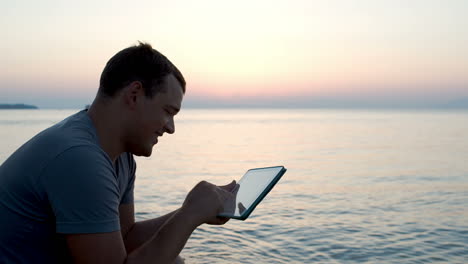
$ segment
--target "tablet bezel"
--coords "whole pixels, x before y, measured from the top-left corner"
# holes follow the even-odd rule
[[[277,168],[281,168],[281,169],[268,185],[257,198],[252,204],[249,208],[247,208],[241,216],[239,216],[223,214],[222,213],[217,216],[221,217],[225,217],[239,220],[243,220],[247,219],[256,207],[272,189],[287,170],[284,166],[272,166],[270,167],[266,167],[249,169],[244,175],[243,177],[249,173],[250,171],[257,170],[266,169]]]

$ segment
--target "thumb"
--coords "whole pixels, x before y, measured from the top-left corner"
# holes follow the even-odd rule
[[[226,185],[222,186],[217,186],[220,187],[222,189],[227,191],[230,192],[234,189],[236,185],[236,181],[234,179],[232,182]]]

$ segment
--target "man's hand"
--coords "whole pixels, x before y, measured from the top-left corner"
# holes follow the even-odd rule
[[[223,209],[226,200],[229,199],[235,200],[235,193],[231,192],[236,188],[236,182],[234,181],[227,185],[223,186],[217,186],[205,181],[202,181],[195,186],[189,193],[186,198],[181,209],[189,215],[193,224],[198,226],[204,223],[216,225],[221,225],[226,223],[230,218],[218,217],[217,216]]]
[[[237,183],[233,190],[231,190],[231,192],[233,195],[233,197],[225,200],[224,207],[222,212],[223,214],[234,215],[236,210],[236,208],[237,194],[240,188],[240,185],[238,184]]]

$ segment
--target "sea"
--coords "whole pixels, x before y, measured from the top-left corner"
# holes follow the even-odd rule
[[[136,217],[138,221],[157,217],[180,207],[191,188],[203,179],[221,186],[239,178],[249,169],[268,166],[283,165],[289,170],[246,221],[232,220],[222,226],[201,225],[191,236],[181,254],[187,263],[468,263],[468,110],[366,110],[332,109],[183,109],[176,118],[176,134],[161,137],[150,158],[137,157],[137,176],[135,190]],[[0,163],[35,134],[80,110],[0,110]]]

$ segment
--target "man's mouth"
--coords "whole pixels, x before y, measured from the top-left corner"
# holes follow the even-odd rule
[[[157,133],[156,131],[155,135],[156,133],[156,138],[154,140],[154,144],[158,143],[158,137],[162,136],[162,134],[161,133]]]

